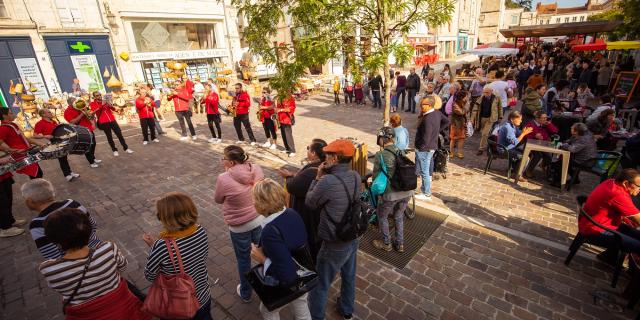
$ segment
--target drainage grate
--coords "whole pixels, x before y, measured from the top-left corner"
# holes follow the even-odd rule
[[[359,249],[377,258],[390,264],[399,269],[403,269],[437,229],[448,216],[436,212],[419,207],[416,207],[416,217],[412,220],[404,218],[404,245],[405,253],[399,253],[394,250],[387,252],[375,248],[371,242],[375,239],[381,239],[381,235],[377,227],[370,227],[360,240]],[[390,219],[390,232],[393,239],[394,236],[393,219]]]

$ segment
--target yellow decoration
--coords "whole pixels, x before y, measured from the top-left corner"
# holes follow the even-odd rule
[[[17,83],[14,88],[14,94],[19,94],[23,92],[24,88],[23,84],[19,83]]]
[[[106,66],[105,65],[105,69],[103,75],[104,78],[108,78],[110,77],[110,73]]]
[[[119,56],[122,60],[127,61],[128,61],[130,56],[128,52],[126,51],[122,51],[124,52],[121,52]]]
[[[35,100],[36,99],[34,95],[32,94],[26,94],[22,93],[21,96],[22,100],[26,102],[31,102]]]
[[[14,84],[13,80],[10,80],[10,86],[9,93],[12,95],[16,94],[15,88],[15,84]]]
[[[111,76],[107,83],[107,87],[112,89],[113,88],[117,88],[122,87],[122,82],[115,77],[115,75],[111,75]]]

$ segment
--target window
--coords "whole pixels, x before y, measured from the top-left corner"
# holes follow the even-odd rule
[[[550,23],[550,19],[548,19],[547,22],[548,25]]]
[[[560,23],[561,22],[561,18],[556,18],[556,23]]]
[[[565,18],[564,22],[567,23],[569,22],[569,17],[565,17]]]
[[[572,22],[576,22],[577,21],[577,17],[575,16],[573,17],[572,18]]]
[[[4,18],[8,17],[8,15],[5,4],[4,5],[4,0],[0,0],[0,18]]]
[[[131,24],[137,49],[140,52],[173,51],[212,49],[216,48],[215,29],[215,24],[191,24],[175,23],[153,22],[132,22]]]
[[[581,16],[580,18],[580,22],[583,22],[585,20],[585,16]]]
[[[518,15],[515,14],[511,16],[511,25],[517,25],[518,23],[519,18]]]
[[[84,23],[84,21],[81,14],[80,7],[77,0],[55,0],[56,7],[60,21],[63,27],[69,27],[82,26]]]

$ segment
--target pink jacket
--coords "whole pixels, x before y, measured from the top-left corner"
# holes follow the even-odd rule
[[[243,224],[256,218],[258,214],[255,209],[252,193],[252,188],[255,183],[265,178],[261,167],[255,164],[246,163],[236,165],[228,169],[226,172],[219,175],[216,182],[215,196],[215,202],[222,205],[222,210],[225,222],[231,226],[235,226]]]

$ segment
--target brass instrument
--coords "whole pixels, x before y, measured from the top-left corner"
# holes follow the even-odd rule
[[[73,108],[79,111],[81,111],[88,120],[93,121],[95,120],[95,114],[92,114],[89,109],[89,106],[84,99],[79,99],[73,104]]]
[[[231,104],[227,109],[228,112],[231,113],[234,118],[237,116],[237,101],[235,97]]]
[[[271,119],[274,123],[276,128],[280,128],[280,124],[277,113],[275,113],[270,117]]]

